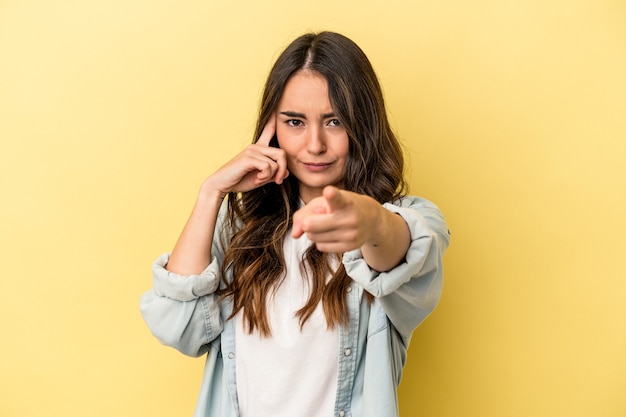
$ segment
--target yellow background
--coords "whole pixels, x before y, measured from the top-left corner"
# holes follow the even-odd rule
[[[189,212],[201,180],[250,141],[262,84],[271,64],[285,44],[306,30],[335,29],[353,38],[368,54],[383,84],[390,116],[409,156],[411,190],[440,204],[454,234],[446,260],[445,291],[438,309],[415,334],[400,392],[403,416],[466,417],[626,416],[626,168],[626,5],[622,0],[400,1],[261,1],[121,0],[60,1],[0,0],[0,255],[0,416],[191,416],[204,360],[188,358],[160,345],[149,333],[138,312],[139,295],[150,286],[150,264],[161,252],[170,250]]]

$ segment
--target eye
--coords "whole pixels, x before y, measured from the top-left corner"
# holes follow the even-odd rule
[[[328,123],[329,126],[336,127],[341,126],[341,122],[337,119],[331,119]]]
[[[288,119],[290,120],[286,120],[286,124],[291,127],[298,127],[302,126],[303,122],[301,120],[295,119]]]

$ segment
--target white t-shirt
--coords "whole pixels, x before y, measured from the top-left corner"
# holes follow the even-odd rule
[[[338,329],[328,329],[321,302],[301,330],[295,313],[305,304],[310,292],[309,284],[302,275],[300,268],[301,257],[311,243],[305,236],[294,240],[288,232],[283,248],[286,264],[286,277],[274,295],[268,295],[268,315],[272,336],[263,338],[257,330],[248,335],[243,326],[243,317],[240,311],[236,316],[236,376],[240,412],[242,417],[275,417],[279,416],[326,417],[333,415],[336,394],[339,345]]]

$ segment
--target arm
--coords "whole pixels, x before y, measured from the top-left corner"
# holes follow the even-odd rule
[[[198,274],[210,263],[212,240],[215,229],[215,223],[220,206],[226,194],[230,192],[243,192],[259,187],[273,181],[280,183],[288,176],[284,151],[268,146],[274,134],[276,121],[275,117],[271,117],[256,144],[250,145],[243,151],[205,180],[201,187],[196,203],[188,220],[173,250],[167,265],[167,270],[185,275]]]
[[[370,237],[366,243],[360,247],[364,259],[373,270],[384,272],[392,269],[404,260],[407,251],[411,242],[410,232],[407,224],[402,217],[388,210],[373,200],[372,210],[375,214],[373,222],[371,224],[372,229]]]
[[[312,200],[294,215],[293,234],[296,238],[305,233],[314,242],[320,251],[344,253],[343,260],[348,275],[370,293],[379,299],[390,320],[403,337],[408,337],[435,307],[440,297],[443,275],[442,260],[443,254],[449,243],[449,234],[445,220],[437,207],[426,200],[414,197],[401,199],[397,204],[385,203],[382,207],[371,198],[327,186],[322,196]]]
[[[404,258],[410,243],[410,232],[408,226],[402,217],[386,209],[371,197],[342,190],[330,186],[325,188],[321,197],[314,199],[306,206],[294,214],[293,236],[297,238],[306,233],[308,238],[314,242],[319,251],[343,253],[359,248],[367,264],[376,271],[387,271],[398,265]]]
[[[208,350],[208,344],[219,336],[223,329],[223,324],[221,319],[218,298],[215,292],[219,285],[220,277],[219,267],[221,256],[218,252],[218,244],[214,248],[216,259],[199,275],[181,276],[165,269],[169,256],[164,254],[156,260],[153,266],[153,288],[141,296],[140,310],[145,321],[154,336],[164,345],[172,347],[189,356],[200,356]]]
[[[160,257],[153,266],[153,288],[142,296],[140,307],[143,317],[153,334],[164,344],[175,348],[187,355],[198,356],[206,352],[208,344],[220,335],[223,327],[220,315],[219,298],[215,293],[219,286],[224,253],[222,232],[227,232],[222,228],[227,216],[223,198],[229,192],[247,191],[272,181],[281,182],[288,174],[283,150],[268,147],[275,124],[273,117],[267,125],[257,143],[250,146],[205,180],[201,188],[194,208],[170,256],[166,254]]]
[[[375,271],[368,265],[361,250],[357,249],[344,254],[343,261],[348,275],[378,299],[392,324],[405,339],[409,337],[414,329],[434,310],[440,298],[443,282],[443,255],[449,244],[450,237],[447,225],[439,209],[429,201],[415,197],[407,197],[394,204],[384,204],[386,209],[402,217],[410,231],[410,244],[404,259],[394,268],[386,272]]]
[[[167,270],[182,275],[200,274],[210,263],[212,244],[216,221],[218,212],[224,197],[211,182],[209,177],[203,184],[191,214],[170,256],[166,265]]]

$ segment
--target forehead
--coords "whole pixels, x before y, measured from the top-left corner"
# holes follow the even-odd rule
[[[300,106],[321,106],[330,108],[330,101],[328,95],[328,84],[325,78],[320,74],[316,72],[308,70],[300,70],[293,75],[287,82],[284,89],[279,103],[279,107]]]

